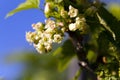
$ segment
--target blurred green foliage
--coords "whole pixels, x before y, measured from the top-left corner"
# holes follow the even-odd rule
[[[15,9],[9,12],[6,16],[6,18],[13,15],[18,12],[21,11],[30,9],[35,8],[39,8],[40,0],[33,0],[35,1],[31,0],[26,0],[26,2],[22,3]]]
[[[64,71],[68,66],[71,59],[72,61],[72,59],[75,55],[74,47],[73,46],[71,41],[70,40],[66,40],[62,46],[58,48],[53,52],[53,56],[56,56],[59,62],[58,63],[58,69],[60,72]]]
[[[114,3],[113,3],[108,6],[109,10],[114,16],[120,20],[120,4]]]
[[[50,55],[52,54],[46,54],[48,55],[45,54],[41,55],[35,52],[27,52],[29,51],[20,53],[17,54],[15,53],[8,57],[7,60],[9,63],[24,63],[22,64],[26,66],[25,67],[23,71],[16,80],[67,80],[67,76],[66,71],[67,73],[66,69],[64,72],[59,72],[57,68],[58,64],[58,59],[54,56]]]

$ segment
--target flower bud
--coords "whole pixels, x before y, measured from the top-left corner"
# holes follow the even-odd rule
[[[50,9],[51,3],[47,2],[45,5],[45,9],[44,10],[45,14],[49,13],[50,11]]]
[[[52,2],[47,2],[45,5],[44,12],[46,17],[49,17],[49,15],[52,11],[53,10],[53,6],[54,6]]]

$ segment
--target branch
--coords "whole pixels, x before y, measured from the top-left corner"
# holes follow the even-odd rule
[[[73,44],[75,48],[75,50],[77,54],[77,56],[79,60],[79,65],[83,70],[84,73],[85,71],[85,75],[83,72],[82,80],[86,80],[86,76],[87,78],[86,74],[87,72],[89,74],[92,79],[93,80],[97,80],[97,76],[92,69],[89,64],[87,59],[86,58],[87,53],[85,52],[84,47],[82,43],[83,43],[83,35],[81,35],[76,32],[74,32],[68,31],[68,33]],[[84,77],[83,78],[83,76],[84,76]]]

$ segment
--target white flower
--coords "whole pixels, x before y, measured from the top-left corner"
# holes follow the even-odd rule
[[[64,37],[60,34],[54,34],[53,38],[54,36],[53,42],[61,43],[61,42],[63,38]]]
[[[44,52],[45,52],[45,48],[43,44],[40,42],[36,45],[33,46],[36,48],[36,49],[40,54]]]
[[[57,26],[56,28],[56,24],[55,21],[54,21],[50,19],[49,19],[44,22],[46,22],[45,29],[46,29],[45,32],[48,33],[53,34],[56,30]]]
[[[69,10],[68,15],[72,18],[77,16],[78,14],[78,9],[76,9],[70,5],[69,8]]]
[[[40,38],[39,34],[38,36],[37,34],[35,37],[35,40],[39,40]]]
[[[46,30],[48,28],[50,28],[54,29],[56,26],[55,21],[54,21],[50,19],[49,19],[45,21],[46,25],[45,26]]]
[[[44,36],[50,39],[51,39],[51,38],[53,34],[45,33],[44,31]]]
[[[83,17],[76,17],[76,23],[77,21],[86,22],[86,19]]]
[[[86,20],[84,16],[79,16],[78,18],[77,16],[75,23],[77,27],[77,29],[81,31],[82,34],[85,34],[89,32],[89,27],[86,22]]]
[[[33,43],[35,39],[34,39],[36,35],[36,33],[34,32],[26,32],[26,39],[28,42]]]
[[[41,32],[44,28],[43,24],[40,22],[36,23],[38,24],[32,24],[32,26],[34,30],[38,30],[39,31],[40,30]]]
[[[48,52],[52,50],[52,44],[48,43],[45,45],[46,52],[47,51]]]
[[[77,30],[77,27],[75,23],[71,23],[70,25],[69,23],[69,29],[70,31],[74,31]]]
[[[52,38],[51,40],[52,35],[44,32],[43,35],[43,37],[41,37],[41,41],[42,39],[44,43],[48,42],[46,43],[52,43]]]
[[[86,19],[83,17],[78,17],[76,18],[76,22],[75,22],[77,27],[79,30],[83,30],[83,29],[86,25]]]
[[[44,31],[47,33],[52,34],[55,32],[54,29],[50,28],[48,28]]]

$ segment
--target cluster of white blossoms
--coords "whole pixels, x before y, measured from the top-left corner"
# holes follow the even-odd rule
[[[72,31],[76,31],[78,28],[78,30],[82,30],[87,26],[86,21],[84,17],[76,17],[75,22],[76,23],[73,23],[69,24],[69,30]]]
[[[62,40],[64,35],[63,36],[62,32],[59,31],[59,26],[58,28],[56,23],[54,23],[56,22],[50,19],[49,19],[47,20],[46,20],[45,24],[44,24],[40,22],[39,22],[36,24],[32,24],[32,26],[35,31],[33,32],[27,32],[26,34],[26,38],[28,42],[32,43],[38,52],[41,53],[48,52],[52,50],[52,43],[61,43]]]
[[[34,45],[34,46],[39,53],[41,53],[50,52],[52,49],[52,44],[55,43],[61,43],[63,39],[64,35],[64,34],[66,31],[70,31],[83,30],[86,25],[87,25],[84,16],[80,16],[78,10],[79,9],[76,9],[70,5],[69,7],[69,11],[64,10],[64,8],[61,8],[61,11],[59,13],[61,16],[63,20],[64,18],[65,20],[66,16],[70,18],[68,19],[74,22],[74,23],[68,21],[64,22],[64,20],[57,21],[54,19],[48,18],[45,22],[45,24],[44,24],[40,22],[36,23],[37,24],[32,24],[32,26],[35,31],[33,32],[27,32],[26,35],[26,40]],[[53,6],[54,6],[52,2],[48,2],[45,4],[45,8],[44,11],[45,15],[47,15],[51,14],[52,10],[53,10]]]
[[[73,23],[71,23],[67,26],[69,26],[69,30],[72,31],[81,30],[79,31],[85,30],[88,25],[86,24],[86,20],[84,16],[83,15],[79,15],[78,10],[79,9],[76,9],[70,5],[69,7],[69,11],[68,14],[70,17],[71,18],[75,18],[75,22]]]

